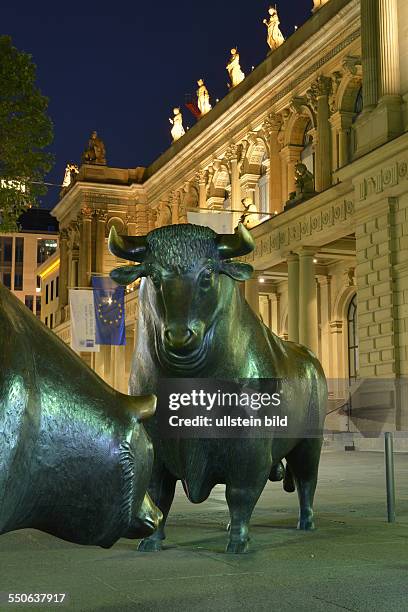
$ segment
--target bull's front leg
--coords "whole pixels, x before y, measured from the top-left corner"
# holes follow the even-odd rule
[[[138,550],[144,552],[156,552],[162,550],[162,542],[165,538],[165,525],[170,508],[173,501],[177,479],[174,477],[160,461],[155,459],[151,478],[148,491],[153,501],[163,514],[163,518],[158,529],[150,536],[144,539],[139,543]]]
[[[257,485],[244,487],[227,484],[226,489],[226,498],[230,514],[229,541],[226,550],[227,553],[238,554],[247,552],[249,540],[249,523],[255,506],[267,481],[268,475],[266,472],[262,482],[258,481]]]

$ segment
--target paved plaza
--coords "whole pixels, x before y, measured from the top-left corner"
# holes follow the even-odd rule
[[[179,487],[169,521],[165,550],[161,553],[137,553],[135,541],[121,540],[110,550],[72,545],[32,529],[4,535],[0,539],[0,592],[67,592],[70,600],[62,607],[39,607],[44,610],[107,611],[223,611],[318,611],[333,612],[341,610],[371,612],[408,610],[408,454],[396,454],[397,500],[397,523],[389,526],[386,521],[384,458],[382,453],[325,451],[323,455],[315,506],[317,531],[307,534],[296,531],[297,507],[296,494],[283,493],[281,483],[268,483],[253,515],[250,553],[241,556],[225,555],[223,550],[227,540],[226,526],[228,519],[223,487],[217,487],[208,501],[196,506],[189,503]],[[0,610],[37,609],[29,606],[3,606]]]

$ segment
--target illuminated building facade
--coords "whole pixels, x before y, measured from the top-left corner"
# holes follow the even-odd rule
[[[31,209],[22,215],[19,222],[21,227],[21,231],[14,233],[0,233],[0,281],[9,289],[35,314],[40,318],[41,312],[41,284],[37,274],[37,267],[55,252],[58,247],[58,224],[48,211],[36,209]]]
[[[119,233],[142,234],[162,225],[186,222],[189,210],[243,210],[242,200],[252,200],[257,212],[252,221],[256,250],[247,260],[256,268],[255,277],[244,287],[248,302],[270,328],[282,338],[302,342],[318,354],[328,378],[334,379],[330,391],[332,404],[345,404],[350,384],[363,378],[392,381],[408,376],[408,30],[408,6],[405,0],[332,0],[314,3],[313,16],[236,86],[148,168],[120,169],[84,163],[64,190],[53,212],[60,223],[60,283],[56,333],[69,342],[68,286],[89,286],[92,272],[107,273],[120,263],[107,252],[106,242],[110,227],[114,224]],[[111,384],[125,392],[134,342],[137,335],[137,295],[134,290],[127,294],[127,347],[109,347],[89,359],[92,367]],[[405,385],[400,385],[398,393],[384,385],[384,395],[393,395],[394,408],[381,423],[381,430],[408,429],[408,401]],[[351,420],[340,411],[330,417],[330,426],[345,431]],[[370,417],[360,413],[350,424],[358,432]]]

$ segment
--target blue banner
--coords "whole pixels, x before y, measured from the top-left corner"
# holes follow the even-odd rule
[[[92,283],[93,288],[96,330],[96,345],[126,345],[125,320],[124,287],[117,285],[113,280],[108,277],[104,277],[92,276]]]

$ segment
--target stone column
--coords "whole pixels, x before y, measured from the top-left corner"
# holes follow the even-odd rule
[[[317,356],[318,346],[318,331],[317,308],[317,299],[316,284],[314,264],[314,250],[304,247],[299,253],[299,342],[310,348]]]
[[[288,273],[288,340],[295,342],[299,342],[299,258],[297,254],[293,253],[289,253],[287,257]]]
[[[230,146],[225,155],[228,165],[230,171],[231,189],[231,209],[237,211],[242,210],[242,200],[239,169],[238,160],[238,146],[234,144]]]
[[[114,388],[119,391],[126,394],[128,391],[128,383],[125,372],[126,370],[126,346],[115,346],[111,348],[114,349]]]
[[[70,287],[73,288],[78,287],[79,281],[79,253],[77,248],[73,248],[71,254],[71,258],[70,281]]]
[[[320,310],[321,332],[321,351],[320,358],[327,378],[332,378],[332,358],[331,335],[330,323],[331,317],[331,276],[321,275],[317,277],[320,288]]]
[[[337,146],[334,148],[335,156],[334,160],[336,169],[342,168],[350,162],[350,136],[354,113],[348,112],[338,111],[331,117],[330,122],[333,128],[333,141]]]
[[[207,208],[207,174],[206,170],[200,170],[197,174],[197,178],[199,194],[199,208],[203,209]]]
[[[254,278],[245,282],[245,298],[251,308],[258,317],[259,315],[259,285],[258,278]]]
[[[284,186],[282,196],[285,203],[288,200],[291,193],[296,191],[295,174],[295,165],[299,162],[302,149],[302,146],[292,145],[287,145],[280,151],[280,155],[284,165],[286,169],[286,185]]]
[[[79,264],[79,285],[82,287],[86,287],[90,284],[92,256],[91,250],[92,242],[91,232],[92,232],[92,208],[84,208],[81,210],[82,220],[80,226]]]
[[[269,212],[273,213],[274,211],[281,212],[283,208],[282,187],[282,171],[280,153],[279,133],[282,125],[282,116],[272,113],[268,117],[264,124],[264,129],[268,136],[269,140],[269,153],[270,159],[269,182]]]
[[[68,229],[63,229],[60,233],[59,245],[60,255],[59,284],[59,308],[61,312],[61,323],[64,319],[62,313],[68,303],[69,258],[68,247]]]
[[[329,322],[330,338],[330,345],[332,350],[331,357],[331,388],[329,389],[332,393],[334,398],[346,398],[346,383],[348,386],[348,372],[345,372],[343,364],[344,362],[343,333],[348,331],[343,329],[343,321],[334,320]]]
[[[378,53],[378,40],[379,36],[378,25],[378,0],[361,0],[361,33],[362,55],[363,79],[363,104],[365,112],[371,110],[376,106],[378,100],[379,78]]]
[[[95,268],[95,272],[99,274],[103,274],[104,270],[105,239],[106,228],[107,214],[101,210],[95,211],[96,215],[96,251]]]
[[[398,11],[397,0],[378,0],[379,10],[379,30],[380,52],[380,97],[391,96],[399,96],[400,92],[400,76],[399,53],[398,18]]]
[[[280,294],[276,291],[270,295],[270,299],[271,321],[271,330],[277,335],[279,335],[280,317]]]
[[[330,124],[329,96],[331,91],[331,79],[328,77],[320,76],[313,85],[312,90],[316,98],[317,120],[316,165],[315,187],[318,192],[328,189],[332,183],[332,165],[331,161]]]
[[[100,350],[99,351],[94,353],[95,367],[94,367],[96,374],[97,374],[103,379],[104,379],[105,373],[104,369],[105,361],[105,351],[106,347],[104,346],[99,346]]]

